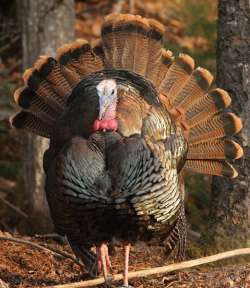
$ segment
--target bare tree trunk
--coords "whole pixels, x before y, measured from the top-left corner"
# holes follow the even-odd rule
[[[210,226],[208,230],[208,235],[210,244],[214,245],[215,249],[229,249],[249,245],[250,227],[250,157],[250,150],[249,146],[250,142],[250,2],[247,0],[219,0],[218,42],[217,51],[217,83],[219,87],[223,88],[229,92],[232,98],[232,109],[241,117],[244,127],[241,135],[241,141],[244,147],[245,158],[235,163],[238,169],[239,175],[235,180],[222,179],[217,177],[213,179],[212,199],[210,215]]]
[[[73,40],[74,36],[74,0],[22,0],[17,2],[20,13],[22,26],[23,60],[24,69],[32,66],[39,55],[44,54],[55,56],[56,49],[62,45]],[[48,146],[48,141],[43,138],[25,134],[23,138],[24,150],[24,158],[23,162],[24,174],[24,184],[27,194],[30,210],[30,214],[33,219],[34,226],[31,232],[39,232],[51,230],[52,226],[50,219],[49,212],[44,190],[43,154]]]

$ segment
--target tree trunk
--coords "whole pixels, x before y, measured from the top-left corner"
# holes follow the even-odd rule
[[[245,154],[243,159],[234,162],[239,174],[238,178],[231,180],[214,177],[212,188],[212,200],[210,213],[208,235],[210,243],[216,250],[225,249],[229,249],[238,247],[249,246],[250,222],[250,152],[249,143],[250,145],[250,4],[249,0],[219,0],[218,36],[217,55],[217,85],[222,88],[228,91],[232,99],[232,110],[240,116],[243,122],[244,127],[240,135],[236,139],[243,144]]]
[[[23,68],[25,69],[32,66],[39,55],[44,54],[55,56],[56,49],[62,45],[73,40],[74,36],[74,0],[22,0],[17,2],[20,13],[22,28],[23,58]],[[24,184],[28,199],[31,219],[34,224],[30,231],[39,233],[51,230],[52,226],[44,190],[43,154],[48,146],[48,140],[28,134],[25,134],[23,138],[24,150],[23,168]]]

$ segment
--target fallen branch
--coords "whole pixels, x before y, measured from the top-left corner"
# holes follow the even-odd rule
[[[6,283],[0,278],[0,287],[3,288],[9,288],[9,285]]]
[[[53,255],[62,259],[70,259],[77,264],[82,267],[83,265],[74,257],[67,253],[63,252],[51,247],[46,246],[46,247],[30,241],[18,238],[12,237],[0,236],[0,240],[10,241],[13,242],[22,244],[26,244],[47,252]]]
[[[4,202],[3,203],[14,211],[21,216],[25,218],[28,218],[29,216],[19,208],[7,200],[0,196],[0,201]]]
[[[48,234],[36,234],[35,237],[39,239],[49,239],[58,240],[63,243],[64,243],[68,242],[66,241],[66,237],[60,235],[56,233],[50,233]]]
[[[237,256],[250,255],[250,248],[245,248],[241,249],[238,249],[225,252],[205,257],[193,260],[176,263],[161,267],[147,269],[133,272],[129,272],[129,279],[140,277],[144,277],[156,274],[171,272],[189,268],[204,264],[205,264],[221,260]],[[73,283],[58,285],[50,286],[50,288],[74,288],[89,287],[98,285],[104,283],[104,278],[96,278],[98,279],[84,281]],[[113,281],[117,281],[123,279],[123,274],[117,274],[113,276]]]

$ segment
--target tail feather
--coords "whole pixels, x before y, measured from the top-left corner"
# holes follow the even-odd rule
[[[83,39],[79,39],[72,43],[67,44],[57,50],[57,58],[60,64],[64,66],[69,69],[76,80],[81,79],[85,77],[94,72],[99,71],[103,69],[103,63],[102,59],[99,55],[95,54],[89,43]]]
[[[103,44],[101,40],[99,39],[97,40],[96,40],[93,46],[93,51],[95,59],[95,62],[97,66],[100,70],[104,68],[105,54],[104,56]]]
[[[184,54],[180,54],[178,58],[176,58],[174,62],[168,70],[166,75],[159,87],[159,91],[168,99],[170,103],[173,103],[176,97],[181,90],[184,84],[189,78],[194,68],[194,60],[190,57],[189,56]]]
[[[186,110],[194,103],[206,93],[213,79],[212,75],[206,70],[202,68],[196,68],[192,73],[190,77],[183,86],[181,91],[174,100],[173,105],[174,107],[178,107],[179,109]]]
[[[237,172],[232,165],[227,162],[221,161],[211,160],[213,161],[207,160],[187,160],[185,164],[185,168],[190,171],[198,173],[206,174],[211,175],[223,176],[231,178],[233,178],[237,177],[238,173]]]
[[[41,136],[46,138],[50,138],[52,131],[52,126],[51,126],[44,122],[39,118],[32,114],[32,113],[24,111],[21,111],[12,118],[11,121],[12,126],[19,129],[24,129],[30,132]]]
[[[115,42],[115,33],[113,30],[113,23],[118,16],[118,14],[109,14],[105,19],[105,21],[102,27],[102,31],[101,32],[103,44],[103,49],[105,57],[105,67],[110,68],[112,68],[114,64],[115,66],[116,61],[116,57],[118,57],[118,54],[115,48],[116,47]],[[116,67],[119,68],[119,66]]]
[[[133,71],[156,83],[158,73],[161,62],[161,56],[162,42],[164,31],[164,26],[157,21],[152,19],[145,19],[138,15],[122,14],[112,14],[106,17],[102,30],[103,45],[106,62],[106,67],[109,68],[124,69]]]
[[[149,19],[148,21],[150,26],[150,29],[148,33],[149,40],[148,51],[148,60],[146,72],[146,78],[150,80],[155,84],[157,80],[158,72],[160,67],[162,54],[161,51],[163,43],[163,36],[165,31],[165,27],[160,23],[157,21],[153,19]]]
[[[81,76],[75,71],[65,66],[61,65],[61,72],[70,84],[73,89],[81,80]]]
[[[149,53],[148,48],[150,44],[150,40],[149,40],[147,35],[149,31],[149,25],[148,21],[143,18],[139,18],[138,20],[138,24],[135,35],[136,41],[133,67],[133,71],[143,76],[147,76],[147,70],[146,72],[147,67],[147,63],[150,56]]]
[[[173,63],[174,59],[173,54],[170,50],[162,49],[161,57],[160,66],[158,70],[157,79],[155,83],[156,88],[158,88],[165,77],[166,74],[170,67]]]
[[[23,78],[26,85],[38,95],[42,98],[43,98],[46,103],[59,113],[63,111],[63,106],[65,102],[65,99],[57,94],[54,90],[50,83],[42,77],[40,73],[35,69],[31,68],[32,69],[27,69],[24,73]]]
[[[72,45],[71,50],[71,54],[77,63],[77,68],[79,69],[81,77],[83,78],[92,73],[103,69],[103,65],[102,60],[98,55],[94,54],[94,52],[90,44],[83,39],[79,39]]]
[[[53,90],[62,98],[62,102],[64,105],[68,97],[72,92],[72,88],[67,80],[61,71],[61,69],[58,63],[54,58],[47,56],[40,56],[40,58],[35,62],[34,67],[40,74],[40,75],[50,83],[53,88]]]
[[[57,112],[52,108],[45,103],[42,98],[41,98],[34,92],[28,88],[27,87],[23,87],[16,90],[14,95],[15,101],[21,108],[32,111],[36,116],[44,121],[44,122],[49,123],[53,123],[55,120],[57,116]]]
[[[231,103],[231,99],[227,92],[221,89],[217,88],[216,88],[204,96],[199,99],[195,104],[188,108],[186,112],[185,113],[185,118],[188,126],[191,128],[195,126],[201,122],[203,122],[209,118],[213,115],[219,112],[228,107]]]
[[[106,62],[106,66],[109,68],[124,69],[131,70],[137,73],[145,76],[148,56],[148,44],[149,40],[147,35],[149,31],[149,25],[148,21],[140,16],[136,15],[122,14],[112,14],[106,17],[102,30],[103,47],[105,55]]]
[[[190,145],[188,150],[187,159],[207,159],[205,160],[212,159],[222,159],[220,160],[227,159],[232,160],[241,158],[243,155],[243,151],[240,145],[237,143],[231,140],[217,139],[218,140],[203,142],[204,143],[192,144]]]
[[[232,113],[225,113],[227,114],[222,114],[216,115],[210,119],[207,120],[190,129],[189,139],[189,143],[195,144],[205,142],[209,140],[217,139],[221,138],[225,136],[230,136],[234,134],[239,132],[242,128],[242,125],[240,119]]]

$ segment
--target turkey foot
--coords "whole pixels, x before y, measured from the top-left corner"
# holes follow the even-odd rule
[[[97,247],[97,253],[98,265],[98,269],[99,273],[102,273],[105,280],[105,282],[107,286],[111,286],[112,282],[112,275],[108,274],[108,272],[110,272],[112,273],[111,261],[110,260],[108,251],[108,247],[106,243],[102,243],[101,245]]]
[[[133,286],[129,285],[128,280],[128,274],[129,260],[129,256],[131,244],[127,242],[126,244],[126,242],[123,244],[125,257],[124,268],[124,274],[123,285],[117,288],[133,288]]]

